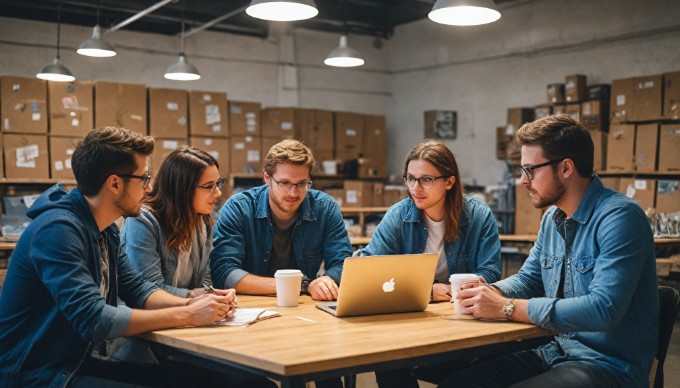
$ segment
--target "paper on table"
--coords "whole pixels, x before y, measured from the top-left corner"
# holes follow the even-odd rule
[[[280,313],[276,311],[259,308],[237,308],[233,317],[225,319],[216,323],[219,325],[234,326],[247,325],[253,323],[257,321],[274,317],[280,316]]]

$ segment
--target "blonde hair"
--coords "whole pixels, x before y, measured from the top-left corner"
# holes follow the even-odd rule
[[[272,176],[276,170],[276,165],[287,163],[300,166],[306,166],[309,168],[310,174],[315,164],[315,160],[311,150],[298,140],[286,139],[272,146],[268,152],[264,160],[264,171],[270,176]]]

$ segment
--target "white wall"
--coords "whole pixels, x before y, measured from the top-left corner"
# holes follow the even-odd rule
[[[587,74],[589,84],[609,83],[612,79],[680,70],[680,0],[544,0],[539,1],[521,1],[501,8],[502,17],[498,22],[484,26],[468,27],[450,27],[423,20],[398,28],[390,45],[390,69],[392,73],[392,98],[389,109],[390,171],[399,173],[403,167],[403,156],[414,145],[423,139],[423,111],[435,109],[458,111],[458,138],[447,143],[457,157],[465,183],[491,184],[501,180],[504,164],[495,159],[495,127],[506,125],[506,108],[538,105],[546,102],[545,85],[564,81],[565,74]]]

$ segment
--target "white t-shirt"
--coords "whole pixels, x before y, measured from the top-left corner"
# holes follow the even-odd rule
[[[444,249],[444,241],[445,227],[444,220],[440,221],[434,221],[425,214],[425,217],[428,233],[425,250],[425,253],[437,253],[439,257],[435,274],[435,279],[439,282],[448,284],[450,274]]]
[[[199,268],[202,255],[200,251],[203,248],[207,231],[204,223],[200,233],[195,233],[192,239],[192,243],[189,249],[178,252],[178,258],[177,269],[173,281],[173,286],[179,288],[189,288],[191,285],[195,269]]]

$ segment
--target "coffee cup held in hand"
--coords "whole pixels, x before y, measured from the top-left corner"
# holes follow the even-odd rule
[[[452,297],[451,302],[454,303],[454,314],[467,314],[466,309],[461,305],[461,301],[457,298],[457,294],[460,288],[463,284],[471,282],[478,283],[479,279],[478,275],[473,274],[469,273],[460,273],[456,274],[452,274],[449,279],[451,286],[451,295]]]

